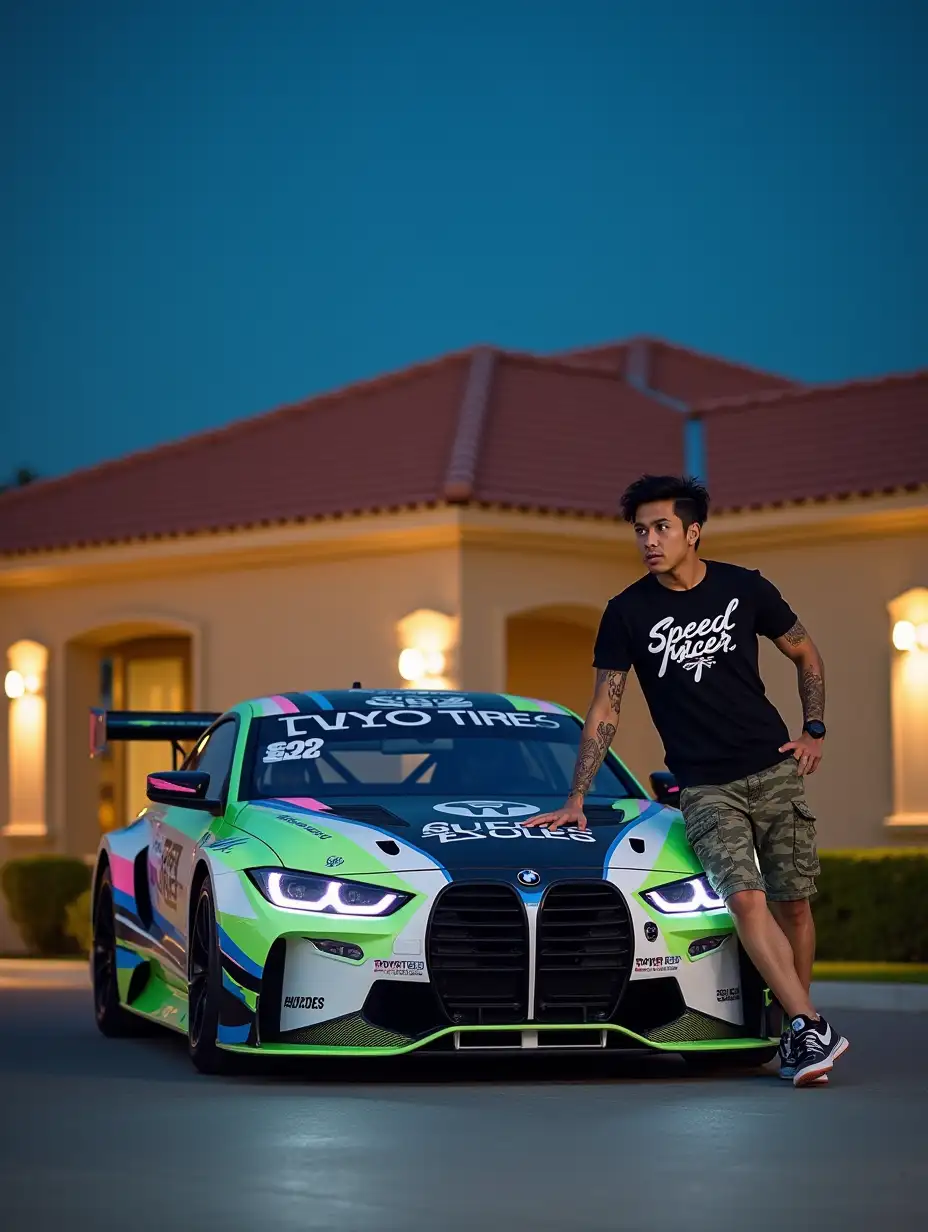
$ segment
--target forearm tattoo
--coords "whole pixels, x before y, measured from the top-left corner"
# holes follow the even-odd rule
[[[618,718],[621,708],[621,704],[628,673],[623,671],[598,671],[597,685],[606,684],[609,702],[614,713]]]
[[[786,642],[791,646],[796,646],[808,638],[808,634],[801,622],[798,619],[791,628],[783,635]]]
[[[823,670],[821,665],[804,667],[800,672],[799,683],[799,689],[802,705],[804,721],[823,720],[825,699]]]
[[[600,721],[594,737],[584,739],[581,743],[575,768],[569,797],[581,797],[586,795],[612,743],[617,729],[615,724]]]

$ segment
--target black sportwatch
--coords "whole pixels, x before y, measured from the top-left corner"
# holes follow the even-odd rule
[[[817,720],[811,720],[804,723],[803,730],[815,739],[822,739],[826,734],[826,728],[824,722]]]

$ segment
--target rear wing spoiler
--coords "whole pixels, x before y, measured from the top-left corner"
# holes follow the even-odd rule
[[[220,713],[204,712],[118,711],[90,708],[90,757],[94,758],[105,752],[109,741],[170,741],[173,747],[175,769],[178,757],[184,753],[180,742],[194,742],[220,717]]]

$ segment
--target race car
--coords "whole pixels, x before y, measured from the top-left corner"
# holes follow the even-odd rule
[[[171,740],[176,767],[147,776],[147,805],[132,823],[102,836],[94,870],[92,975],[97,1026],[107,1037],[133,1033],[148,1020],[186,1034],[193,1065],[210,1074],[232,1069],[240,1055],[395,1055],[413,1052],[542,1051],[645,1049],[758,1065],[774,1057],[779,1026],[768,990],[741,948],[725,905],[713,892],[686,840],[671,775],[651,775],[654,799],[610,751],[585,802],[587,828],[528,828],[530,818],[564,803],[583,727],[579,717],[559,704],[502,694],[364,690],[290,692],[241,703],[225,713],[91,712],[91,752],[98,755],[111,740]],[[194,746],[176,769],[185,742]]]

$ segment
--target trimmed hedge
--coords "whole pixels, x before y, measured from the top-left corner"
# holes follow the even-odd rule
[[[82,859],[55,855],[41,855],[10,860],[0,870],[0,884],[7,902],[10,918],[18,928],[24,943],[29,951],[44,956],[61,955],[80,952],[79,943],[66,932],[66,915],[68,907],[91,886],[92,874],[90,867]]]
[[[817,894],[812,903],[817,935],[816,957],[823,961],[928,962],[928,848],[915,849],[869,849],[821,851],[820,857],[822,869]]]
[[[67,906],[65,916],[65,934],[74,940],[82,954],[89,955],[93,942],[93,929],[91,892],[89,887],[73,902]]]

